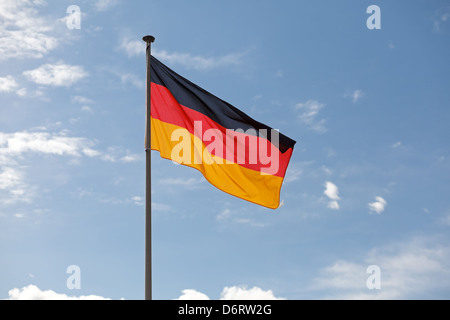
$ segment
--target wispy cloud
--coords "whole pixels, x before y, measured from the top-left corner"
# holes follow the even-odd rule
[[[11,76],[7,76],[5,77],[0,77],[0,92],[11,92],[18,88],[18,84],[15,79]]]
[[[218,222],[219,221],[223,223],[227,222],[237,224],[249,225],[247,226],[262,228],[268,226],[268,224],[249,218],[247,215],[245,217],[241,215],[239,211],[233,211],[227,208],[226,208],[219,213],[216,218]]]
[[[229,218],[231,214],[231,210],[229,209],[225,209],[221,211],[217,216],[217,220],[224,220]]]
[[[72,85],[87,76],[89,74],[80,66],[74,66],[65,64],[62,62],[55,64],[45,64],[40,67],[36,69],[23,72],[23,75],[29,80],[36,83],[41,85],[56,86],[64,86],[68,87]]]
[[[205,57],[191,54],[187,53],[179,53],[175,52],[171,53],[167,51],[163,50],[155,50],[154,53],[155,57],[171,65],[180,65],[188,69],[205,70],[241,65],[243,62],[243,57],[248,53],[233,53],[217,57]]]
[[[327,132],[325,125],[326,119],[316,120],[316,119],[320,111],[325,105],[315,100],[309,100],[304,103],[298,103],[294,108],[300,112],[298,117],[301,122],[306,125],[311,129],[319,133],[323,133]]]
[[[137,76],[134,74],[126,73],[128,74],[123,74],[120,76],[123,84],[128,84],[128,83],[140,89],[144,88],[145,86],[145,81],[141,79]]]
[[[145,43],[141,40],[134,40],[127,38],[123,38],[119,46],[119,49],[125,52],[128,56],[130,58],[137,56],[144,56],[146,47]]]
[[[364,288],[365,278],[367,278],[366,271],[363,265],[356,263],[348,261],[342,260],[336,260],[333,264],[328,266],[324,268],[320,271],[321,275],[314,280],[314,285],[315,289],[329,288],[342,289],[360,289]]]
[[[171,52],[154,48],[151,53],[157,58],[170,65],[178,65],[188,69],[194,69],[203,71],[225,67],[236,66],[243,64],[243,59],[247,54],[247,52],[233,53],[228,54],[216,57],[207,57],[195,55],[189,53]],[[129,58],[145,55],[146,44],[141,40],[123,37],[118,48],[119,49],[126,53]]]
[[[442,216],[439,221],[442,225],[446,226],[450,226],[450,210],[446,215]],[[427,213],[429,213],[429,210],[425,208],[424,207],[424,211]]]
[[[359,261],[352,261],[340,259],[321,270],[320,276],[315,279],[311,288],[315,290],[325,290],[327,295],[322,298],[329,299],[424,299],[430,291],[448,287],[450,283],[448,275],[450,271],[450,248],[447,244],[443,245],[439,238],[427,237],[416,237],[402,243],[396,243],[383,247],[373,249]],[[377,290],[368,290],[367,281],[370,276],[367,270],[371,265],[380,266],[380,282],[381,288]]]
[[[86,97],[82,96],[74,96],[71,98],[71,102],[74,103],[82,105],[81,107],[81,111],[85,113],[91,114],[95,112],[94,111],[91,106],[88,106],[93,103],[95,102]]]
[[[73,96],[71,99],[72,103],[87,104],[92,104],[93,102],[92,100],[86,97],[82,96]]]
[[[301,176],[303,173],[303,169],[298,166],[299,165],[291,164],[288,168],[285,180],[286,183],[288,183],[299,180]]]
[[[170,205],[159,203],[153,203],[152,201],[152,210],[156,212],[168,212],[172,211],[172,207]]]
[[[101,157],[102,153],[92,148],[97,143],[90,139],[79,137],[69,137],[65,131],[54,133],[40,131],[36,132],[22,131],[21,132],[7,133],[0,132],[0,204],[12,204],[22,202],[31,202],[36,193],[37,189],[27,181],[26,168],[21,164],[25,157],[40,154],[71,157],[73,159],[79,159],[82,157]]]
[[[344,96],[347,97],[351,98],[353,103],[355,103],[359,101],[365,94],[362,90],[358,89],[351,92],[345,94]]]
[[[13,168],[8,167],[4,167],[2,172],[0,172],[0,189],[10,189],[20,184],[22,179],[21,175],[22,174]]]
[[[13,58],[41,58],[52,50],[58,46],[59,40],[51,34],[53,30],[53,22],[39,17],[37,8],[41,5],[45,5],[43,1],[30,1],[2,0],[0,3],[0,60],[7,60]]]
[[[119,0],[97,0],[95,3],[95,7],[97,11],[106,11],[115,6],[119,3]]]
[[[436,32],[440,32],[442,28],[442,25],[450,21],[450,6],[447,6],[447,7],[440,10],[436,13],[434,18],[433,21],[433,31]]]
[[[249,218],[236,218],[232,221],[239,224],[241,224],[248,225],[252,227],[261,228],[267,227],[269,224],[267,223],[259,222]],[[281,205],[279,206],[284,205],[284,201]]]
[[[23,169],[19,167],[13,166],[0,166],[0,204],[7,205],[18,203],[30,203],[34,195],[34,188],[27,184],[25,180],[25,173]]]
[[[400,141],[397,142],[392,145],[392,148],[396,149],[401,147],[402,146],[402,142]]]
[[[14,93],[16,94],[20,97],[27,97],[25,96],[33,97],[41,99],[43,99],[43,92],[39,90],[30,91],[25,88],[21,88],[21,87],[14,77],[10,75],[9,75],[5,77],[0,77],[0,93]]]
[[[183,187],[189,189],[195,189],[200,187],[200,185],[206,182],[206,180],[202,178],[191,178],[187,179],[177,178],[166,178],[158,181],[158,184],[165,186],[178,186]]]
[[[123,148],[119,147],[115,146],[117,147],[108,147],[106,151],[105,151],[100,154],[100,153],[96,154],[99,155],[101,160],[113,163],[121,162],[123,163],[127,163],[139,161],[141,160],[141,155],[135,154],[130,153],[128,150],[123,150]]]
[[[324,149],[323,147],[323,152],[324,152],[327,158],[332,158],[336,156],[336,152],[333,148],[329,147],[325,147]]]

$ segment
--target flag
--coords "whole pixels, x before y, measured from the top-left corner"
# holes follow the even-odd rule
[[[273,209],[278,208],[280,203],[280,191],[291,156],[296,142],[270,127],[252,119],[248,115],[177,74],[151,55],[151,149],[160,152],[161,157],[198,170],[202,173],[206,180],[219,189],[236,197]]]

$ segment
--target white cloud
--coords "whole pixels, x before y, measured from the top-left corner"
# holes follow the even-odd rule
[[[321,276],[315,279],[314,284],[316,289],[326,288],[349,289],[360,289],[364,286],[367,276],[366,271],[363,265],[343,260],[338,260],[331,265],[326,267],[321,270]]]
[[[359,263],[345,260],[338,260],[331,265],[322,269],[320,276],[314,279],[311,289],[316,290],[324,290],[325,294],[323,298],[328,299],[425,299],[433,293],[450,286],[450,247],[446,244],[442,244],[442,239],[431,237],[416,237],[402,243],[396,243],[385,247],[372,249]],[[377,290],[368,290],[367,281],[371,274],[367,270],[370,265],[378,266],[380,270],[380,280],[381,288]]]
[[[182,290],[182,295],[178,298],[174,300],[210,300],[210,298],[206,295],[202,293],[192,289],[184,289],[186,290]]]
[[[36,69],[23,72],[23,75],[29,80],[41,85],[60,86],[70,86],[77,82],[89,74],[80,66],[74,66],[65,64],[62,62],[60,62],[56,64],[46,64]]]
[[[46,95],[45,91],[42,91],[46,88],[40,87],[39,88],[35,90],[31,90],[31,91],[26,88],[17,89],[15,93],[20,97],[24,97],[35,98],[44,101],[50,101],[50,100]]]
[[[25,180],[25,174],[23,170],[24,169],[7,166],[0,166],[0,204],[5,205],[9,205],[17,203],[30,203],[33,197],[34,197],[35,191],[33,187],[28,185]],[[17,214],[14,216],[19,217]]]
[[[374,213],[380,214],[384,211],[387,204],[387,202],[381,197],[378,196],[374,199],[377,201],[368,204],[368,206],[371,212],[376,212]]]
[[[3,167],[1,172],[0,170],[0,190],[2,190],[11,189],[16,187],[22,183],[23,177],[22,172],[21,172],[14,168],[8,167]]]
[[[340,199],[338,195],[338,189],[336,185],[331,182],[328,182],[328,180],[325,184],[326,190],[325,188],[324,194],[329,198],[332,200],[338,200]]]
[[[28,92],[26,88],[20,88],[22,89],[18,89],[16,92],[17,95],[21,97],[23,97],[27,96]]]
[[[260,288],[255,287],[248,289],[244,286],[234,286],[232,287],[228,287],[224,288],[221,294],[221,300],[284,300],[284,298],[278,298],[273,294],[272,290],[264,290]]]
[[[95,7],[97,11],[104,11],[108,10],[113,7],[117,5],[120,2],[117,0],[97,0],[95,4]]]
[[[60,156],[68,156],[73,158],[68,163],[78,162],[81,157],[96,157],[101,160],[105,161],[126,163],[142,160],[141,155],[131,154],[127,151],[117,147],[109,147],[106,152],[101,152],[92,148],[98,143],[93,140],[81,137],[69,137],[67,131],[55,132],[45,132],[47,127],[37,127],[27,131],[12,133],[6,133],[0,132],[0,204],[7,205],[19,202],[30,202],[36,194],[37,187],[28,184],[26,177],[26,167],[19,164],[26,157],[32,156],[32,154],[46,154]],[[89,102],[88,98],[77,96],[71,100],[76,103]],[[128,203],[133,202],[138,205],[142,203],[141,199],[134,197],[121,202]],[[169,211],[171,207],[163,205],[156,205],[154,210],[163,211]],[[56,126],[61,126],[57,122]]]
[[[83,296],[75,297],[77,296],[70,296],[63,294],[57,293],[51,290],[40,290],[37,286],[33,285],[29,285],[20,289],[16,288],[9,290],[8,295],[9,297],[5,300],[110,300],[109,298],[105,298],[100,296],[93,295]]]
[[[91,148],[95,142],[85,138],[75,137],[67,137],[64,132],[57,133],[37,132],[30,132],[24,131],[9,134],[0,132],[0,156],[15,156],[20,155],[26,152],[35,152],[49,154],[79,156],[84,155],[93,156],[95,152]]]
[[[285,300],[284,298],[280,298],[275,296],[272,290],[264,290],[258,287],[254,287],[249,289],[245,286],[233,286],[231,287],[225,287],[222,291],[220,295],[220,300]],[[182,290],[182,294],[177,300],[211,300],[208,296],[198,291],[192,289]]]
[[[135,196],[130,199],[135,203],[135,204],[139,206],[143,206],[145,203],[145,198],[144,198],[140,196]]]
[[[82,157],[82,156],[93,157],[100,155],[100,153],[92,148],[95,143],[91,140],[84,138],[66,136],[65,132],[56,133],[38,132],[30,132],[24,131],[13,133],[4,133],[0,132],[0,204],[8,205],[20,202],[31,202],[36,192],[36,188],[30,185],[26,181],[26,173],[24,168],[19,164],[26,154],[36,153],[63,156]]]
[[[340,200],[338,188],[334,183],[328,181],[325,183],[325,187],[324,194],[331,200],[328,205],[328,208],[335,210],[337,210],[340,208],[339,205],[338,200]]]
[[[57,47],[58,43],[58,39],[49,34],[53,31],[52,22],[40,17],[39,18],[37,7],[46,4],[42,1],[12,0],[2,0],[0,3],[0,61],[15,58],[41,58],[46,54]]]
[[[295,109],[301,112],[298,117],[300,121],[306,125],[311,129],[319,133],[325,133],[327,130],[325,126],[326,119],[316,120],[316,118],[320,111],[325,105],[315,100],[309,100],[305,103],[300,103],[295,106]]]
[[[15,79],[11,76],[7,76],[5,77],[0,77],[0,92],[11,92],[15,90],[18,86],[18,84]]]
[[[338,201],[330,201],[327,206],[330,209],[335,210],[339,210],[340,208]]]
[[[132,162],[136,162],[140,160],[141,160],[141,155],[135,154],[127,154],[127,155],[120,157],[119,160],[121,162],[128,163]]]
[[[127,38],[123,38],[121,43],[119,47],[119,49],[123,50],[127,54],[129,58],[136,56],[143,56],[145,55],[146,45],[144,41],[142,40],[131,40]]]
[[[0,92],[10,93],[11,92],[15,92],[18,96],[23,97],[25,97],[28,93],[27,89],[25,88],[20,88],[19,90],[19,85],[13,76],[9,75],[5,77],[0,77]]]

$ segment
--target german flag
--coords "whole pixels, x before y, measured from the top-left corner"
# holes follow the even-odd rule
[[[241,111],[177,74],[152,56],[151,61],[151,149],[160,152],[161,157],[199,170],[208,181],[217,188],[234,196],[273,209],[279,208],[281,186],[296,142],[268,126],[254,120]]]

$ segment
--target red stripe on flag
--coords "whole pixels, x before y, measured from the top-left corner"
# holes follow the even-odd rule
[[[292,148],[283,153],[267,139],[250,134],[240,132],[233,130],[228,130],[204,114],[179,104],[168,89],[161,85],[151,83],[152,96],[151,97],[151,114],[152,118],[184,128],[202,140],[211,154],[242,166],[249,169],[284,178],[289,161],[293,151]],[[219,144],[216,139],[221,140]],[[214,148],[220,144],[220,147]]]

